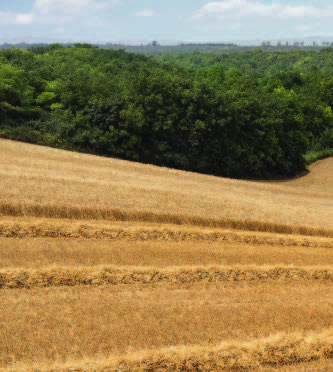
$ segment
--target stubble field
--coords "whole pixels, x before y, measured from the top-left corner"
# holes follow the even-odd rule
[[[74,153],[0,139],[0,367],[5,371],[45,370],[62,371],[196,371],[219,370],[329,371],[333,364],[333,158],[324,160],[313,165],[309,174],[295,180],[275,182],[255,182],[213,177],[124,161]]]

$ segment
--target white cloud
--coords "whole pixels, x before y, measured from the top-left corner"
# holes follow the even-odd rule
[[[318,14],[319,10],[311,6],[301,6],[297,7],[285,6],[286,7],[281,7],[280,16],[295,17],[302,17],[314,15]]]
[[[227,17],[231,18],[235,17],[258,16],[285,17],[290,17],[297,18],[310,16],[315,17],[327,16],[328,14],[333,15],[333,8],[320,9],[312,6],[287,6],[275,3],[268,5],[255,1],[247,0],[226,0],[228,1],[210,2],[206,4],[193,15],[193,19],[199,19],[204,17],[223,18]]]
[[[333,15],[333,5],[327,2],[326,6],[315,3],[312,5],[293,5],[275,0],[269,3],[262,0],[226,0],[224,1],[209,1],[192,14],[192,18],[201,28],[202,33],[210,34],[212,38],[216,35],[232,35],[233,40],[240,39],[244,39],[244,35],[250,39],[261,37],[268,38],[275,38],[302,37],[311,33],[327,31],[331,29],[331,18]],[[233,30],[233,25],[238,25],[238,32]],[[214,27],[213,31],[210,30]]]
[[[92,0],[35,0],[35,3],[33,7],[33,11],[41,15],[80,15],[88,15],[96,11],[111,8],[119,2],[119,0],[106,0],[102,1]]]
[[[27,25],[32,24],[33,20],[33,14],[31,13],[28,13],[24,14],[17,14],[16,17],[16,24],[19,25]]]
[[[89,17],[107,10],[115,6],[121,0],[105,0],[101,1],[93,0],[35,0],[34,4],[30,12],[25,13],[3,12],[0,11],[0,25],[14,25],[49,24],[58,26],[60,30],[64,24],[72,22],[74,17],[80,16]]]
[[[143,10],[142,10],[136,13],[135,15],[141,17],[149,17],[154,16],[154,12],[151,10],[145,9]]]
[[[33,12],[41,16],[70,16],[78,14],[85,13],[92,10],[92,9],[96,4],[94,0],[36,0],[33,8]]]

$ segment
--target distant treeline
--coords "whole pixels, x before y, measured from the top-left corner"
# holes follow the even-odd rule
[[[238,46],[237,44],[231,43],[216,43],[210,42],[212,43],[180,43],[180,46]]]
[[[157,41],[153,41],[147,44],[134,45],[119,43],[121,42],[108,42],[104,44],[72,43],[60,43],[56,44],[38,43],[34,43],[32,44],[23,42],[15,44],[8,43],[0,44],[0,49],[7,49],[16,48],[24,50],[28,50],[41,48],[44,49],[51,45],[58,45],[64,47],[77,47],[81,45],[83,47],[92,47],[116,50],[120,49],[125,50],[131,53],[150,55],[172,54],[185,53],[212,53],[216,54],[227,53],[242,53],[257,49],[258,49],[258,46],[252,45],[243,45],[232,43],[191,43],[183,42],[176,45],[160,45]],[[301,42],[287,43],[283,44],[279,41],[276,45],[269,42],[263,42],[260,47],[261,48],[266,51],[292,51],[296,50],[313,51],[319,51],[323,48],[328,47],[333,47],[333,42],[323,42],[321,46],[315,42],[308,44]]]
[[[333,51],[330,47],[315,51],[300,50],[272,52],[257,49],[242,53],[217,54],[213,53],[184,53],[159,55],[152,57],[119,50],[102,49],[88,44],[77,44],[71,47],[53,44],[45,46],[35,46],[25,51],[15,48],[0,51],[0,136],[63,148],[222,176],[249,178],[288,177],[304,171],[307,158],[329,153],[333,147]]]

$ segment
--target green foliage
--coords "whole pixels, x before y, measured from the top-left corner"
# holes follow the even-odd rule
[[[316,152],[311,151],[306,153],[304,156],[305,161],[307,165],[309,165],[314,162],[323,159],[333,156],[333,149],[327,149],[325,150],[324,150]]]
[[[257,49],[241,53],[204,53],[191,49],[195,53],[167,54],[156,57],[137,55],[121,50],[104,50],[88,44],[75,44],[72,48],[52,44],[23,51],[14,48],[0,52],[0,135],[35,143],[116,157],[199,172],[232,177],[260,178],[292,176],[303,170],[310,160],[329,153],[333,147],[333,84],[332,77],[333,54],[331,49],[311,50],[276,51]],[[152,47],[157,54],[162,47]],[[225,46],[229,52],[236,46]]]
[[[333,77],[331,76],[326,76],[320,83],[320,98],[332,108],[333,106]]]
[[[37,110],[32,108],[33,94],[33,88],[29,84],[25,71],[17,68],[10,64],[0,64],[0,120],[3,121],[10,118],[18,120],[23,119],[30,115],[34,114]]]

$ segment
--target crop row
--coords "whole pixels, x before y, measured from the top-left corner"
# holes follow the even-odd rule
[[[230,341],[215,345],[174,346],[167,348],[137,352],[120,356],[116,355],[97,359],[88,358],[77,361],[69,361],[63,364],[58,363],[53,365],[36,367],[32,369],[37,372],[46,370],[55,372],[62,371],[109,371],[198,371],[246,370],[269,366],[274,367],[286,365],[296,365],[297,363],[330,359],[333,358],[333,328],[317,333],[304,334],[300,332],[296,333],[280,334],[265,338],[253,340],[249,342]],[[22,371],[18,365],[16,371]],[[27,370],[26,364],[22,370]]]
[[[53,267],[42,269],[0,269],[0,288],[22,288],[62,286],[93,285],[107,285],[130,284],[140,283],[143,284],[166,283],[186,283],[236,281],[288,280],[318,280],[333,281],[333,268],[329,266],[303,266],[299,267],[278,265],[272,266],[238,265],[240,266],[186,266],[161,268],[151,267],[104,266],[96,267],[84,267],[80,268],[72,267]]]
[[[285,234],[295,234],[316,236],[329,237],[333,237],[333,231],[325,228],[281,224],[249,220],[237,220],[230,218],[213,218],[198,216],[191,216],[175,214],[161,213],[156,213],[149,211],[142,210],[136,211],[129,211],[117,209],[105,209],[78,207],[73,207],[54,205],[16,204],[2,202],[0,205],[0,216],[17,216],[42,217],[74,219],[87,219],[117,221],[127,221],[148,222],[181,225],[188,225],[205,227],[224,228],[230,228],[232,229],[265,232],[271,232]]]
[[[169,225],[158,225],[149,227],[129,226],[109,226],[101,224],[59,223],[51,221],[47,222],[0,222],[0,237],[15,238],[34,238],[38,237],[99,239],[116,240],[145,241],[225,241],[259,245],[282,246],[316,247],[329,248],[333,247],[333,243],[330,238],[316,237],[318,238],[291,235],[287,235],[267,233],[233,231],[229,229],[196,229],[189,226],[178,227]]]

